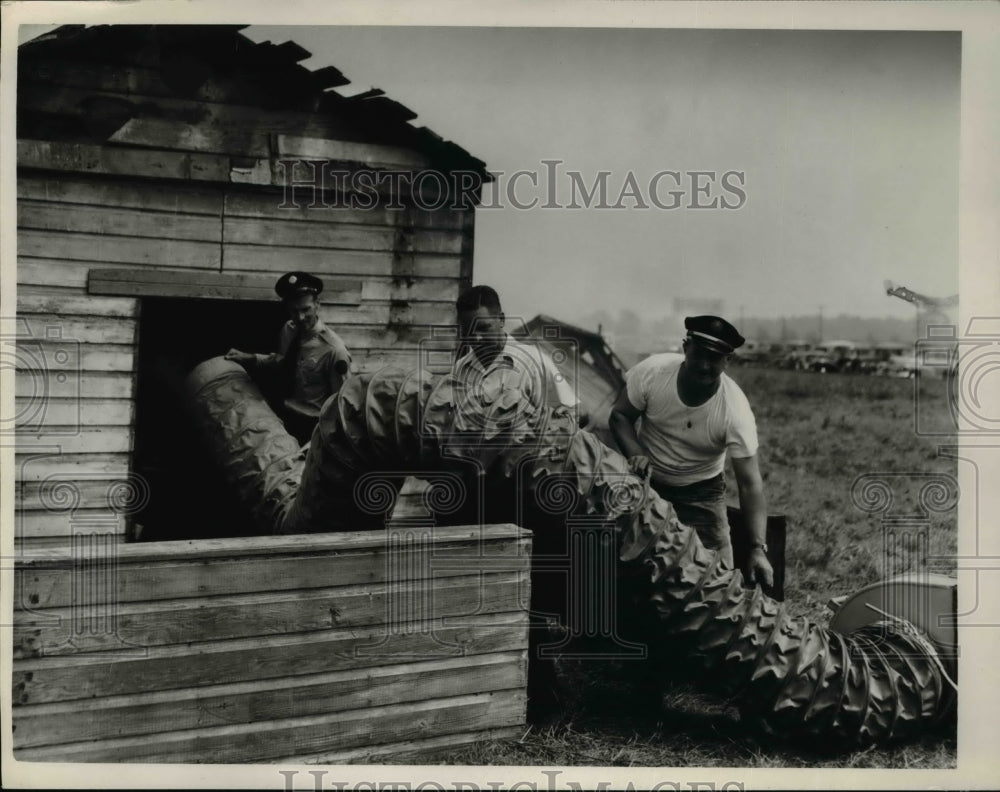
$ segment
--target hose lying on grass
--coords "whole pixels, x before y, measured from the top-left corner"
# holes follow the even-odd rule
[[[215,358],[196,368],[187,380],[194,414],[219,463],[267,533],[295,533],[376,528],[384,525],[356,503],[355,486],[368,473],[454,470],[477,466],[486,481],[523,476],[529,490],[555,474],[573,483],[581,506],[615,524],[621,575],[633,582],[648,606],[647,634],[669,642],[673,654],[685,656],[704,690],[728,697],[768,732],[846,748],[915,737],[953,712],[956,694],[934,643],[909,623],[890,618],[843,636],[809,621],[790,617],[783,606],[757,590],[744,588],[741,572],[723,567],[715,552],[704,549],[695,531],[679,523],[671,506],[631,473],[626,459],[577,426],[563,410],[534,409],[508,391],[489,401],[467,399],[451,376],[389,369],[348,380],[338,395],[327,401],[305,455],[283,429],[241,367]]]

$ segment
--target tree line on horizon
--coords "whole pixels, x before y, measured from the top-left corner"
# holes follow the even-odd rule
[[[845,314],[821,318],[814,314],[760,318],[729,316],[748,340],[765,344],[800,340],[812,343],[834,340],[847,340],[863,343],[880,343],[887,342],[911,344],[925,332],[926,321],[921,321],[919,332],[916,319],[889,317],[862,317]],[[616,352],[651,352],[677,347],[684,335],[683,316],[666,315],[658,318],[644,318],[632,309],[624,308],[615,314],[607,310],[601,310],[576,318],[565,318],[569,322],[593,331],[599,331],[608,339]]]

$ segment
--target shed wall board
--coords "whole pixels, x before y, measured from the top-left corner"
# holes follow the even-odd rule
[[[510,524],[451,528],[402,527],[393,535],[417,540],[392,543],[385,534],[366,532],[319,535],[180,542],[43,550],[26,553],[16,567],[13,703],[14,749],[18,760],[138,762],[274,762],[293,756],[358,760],[365,752],[428,748],[445,734],[459,742],[479,736],[507,736],[525,721],[530,534]],[[422,557],[418,564],[386,562],[401,546]],[[114,560],[112,565],[80,564],[96,552]],[[427,578],[414,575],[437,564],[446,575]],[[273,589],[294,569],[292,583],[299,588]],[[107,583],[119,584],[110,601],[94,597],[109,591]],[[237,574],[248,561],[256,565],[252,574]],[[108,629],[87,629],[94,618]],[[66,609],[67,596],[79,607]]]
[[[129,176],[105,178],[22,168],[18,180],[18,311],[26,332],[21,346],[28,367],[16,376],[16,404],[25,419],[19,442],[20,462],[33,447],[55,444],[64,459],[18,467],[18,481],[34,485],[51,476],[62,480],[79,473],[81,514],[96,515],[104,505],[100,485],[106,488],[127,474],[134,431],[138,329],[143,294],[155,293],[156,286],[127,286],[132,273],[160,273],[176,283],[192,282],[191,296],[206,296],[205,278],[230,278],[270,301],[278,299],[265,286],[289,269],[302,268],[327,276],[332,285],[320,313],[350,347],[357,371],[371,371],[384,365],[413,366],[432,332],[436,349],[451,343],[432,328],[452,322],[453,305],[462,285],[470,246],[466,223],[449,212],[277,209],[282,196],[238,187],[193,186],[179,182],[153,182]],[[36,491],[18,500],[23,511],[18,536],[27,541],[68,537],[73,529],[67,516],[58,517],[43,506]],[[358,284],[355,292],[333,289],[333,281]],[[44,406],[33,409],[43,394]]]

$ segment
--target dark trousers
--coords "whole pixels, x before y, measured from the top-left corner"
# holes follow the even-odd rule
[[[724,563],[729,567],[733,567],[733,554],[725,500],[725,476],[721,473],[714,477],[687,486],[673,486],[656,481],[655,476],[651,482],[651,486],[659,495],[672,504],[680,522],[694,529],[706,548],[718,551]]]

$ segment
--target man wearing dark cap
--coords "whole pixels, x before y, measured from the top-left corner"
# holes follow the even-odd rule
[[[627,372],[627,386],[612,410],[608,426],[636,475],[651,477],[651,486],[674,506],[679,521],[695,529],[706,548],[717,550],[726,565],[733,567],[733,554],[726,512],[724,466],[728,452],[736,477],[740,503],[749,530],[752,547],[748,568],[749,581],[772,585],[774,574],[765,554],[766,506],[756,453],[758,446],[755,418],[745,394],[724,371],[732,353],[746,341],[730,323],[717,316],[686,317],[682,360],[668,353],[650,356]],[[634,424],[642,417],[638,432]]]
[[[290,317],[280,331],[278,351],[268,355],[248,353],[233,348],[224,356],[253,372],[271,371],[281,375],[285,424],[289,432],[303,444],[309,442],[321,408],[327,399],[338,391],[349,374],[351,357],[346,347],[337,334],[323,323],[319,316],[319,295],[323,289],[323,282],[318,278],[306,272],[291,272],[282,276],[274,286]]]

